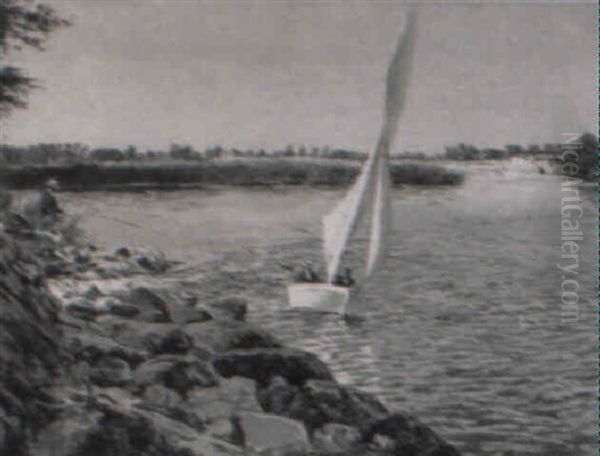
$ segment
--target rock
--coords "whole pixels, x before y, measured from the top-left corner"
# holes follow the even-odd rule
[[[169,268],[169,264],[165,256],[162,252],[146,249],[139,254],[134,257],[134,260],[141,266],[147,270],[154,273],[161,273],[165,272]]]
[[[232,442],[235,442],[235,430],[231,418],[218,418],[211,423],[206,426],[206,431],[208,435],[215,438]]]
[[[35,440],[31,444],[30,456],[36,456],[77,455],[79,450],[85,443],[89,436],[90,431],[96,429],[103,414],[96,410],[91,410],[79,404],[75,404],[66,409],[58,418],[40,432]]]
[[[171,354],[186,353],[192,349],[193,345],[193,338],[179,328],[172,329],[168,328],[164,331],[158,331],[149,333],[145,336],[146,342],[145,344],[153,354]]]
[[[259,413],[245,412],[239,414],[234,422],[243,444],[248,449],[259,453],[280,454],[282,455],[294,452],[301,453],[307,453],[310,449],[310,444],[306,430],[302,424],[293,420],[279,416]]]
[[[146,389],[143,396],[143,400],[140,406],[160,413],[185,423],[189,426],[197,430],[205,430],[206,419],[202,409],[186,407],[186,405],[178,393],[161,385],[152,385]]]
[[[359,448],[361,439],[361,435],[358,429],[355,427],[334,423],[328,423],[314,432],[312,441],[316,449],[323,452],[330,453],[346,454]]]
[[[326,365],[313,354],[299,350],[289,348],[271,349],[239,350],[233,350],[216,356],[213,364],[218,372],[224,377],[241,376],[254,379],[261,385],[267,385],[273,377],[278,376],[285,378],[288,383],[295,385],[303,385],[308,379],[333,380],[333,376]]]
[[[123,360],[115,357],[105,357],[96,363],[92,368],[90,372],[90,380],[97,385],[102,387],[115,386],[124,387],[132,381],[132,374],[129,364]]]
[[[460,456],[459,452],[450,445],[442,440],[436,433],[427,426],[419,422],[416,418],[400,414],[395,414],[377,421],[368,426],[361,436],[363,441],[369,443],[376,442],[381,436],[385,440],[392,441],[394,454],[410,456]]]
[[[199,323],[211,320],[213,318],[211,314],[207,309],[200,307],[187,307],[179,305],[173,307],[170,312],[172,321],[176,323],[181,324]]]
[[[10,211],[3,214],[3,219],[4,229],[6,233],[15,235],[20,234],[31,231],[33,228],[31,223],[24,217],[16,213]]]
[[[218,382],[214,372],[209,363],[189,357],[167,355],[163,355],[145,362],[140,365],[135,371],[134,378],[135,384],[144,389],[149,385],[159,384],[172,389],[180,394],[184,396],[189,389],[196,387],[209,387],[216,386]]]
[[[74,255],[74,261],[79,264],[87,264],[91,262],[91,257],[92,259],[91,252],[87,249],[83,249],[79,251]]]
[[[84,292],[82,296],[87,299],[92,301],[103,295],[99,289],[96,285],[92,285]]]
[[[128,258],[131,256],[131,252],[129,248],[125,247],[120,247],[116,249],[114,253],[115,255],[121,257]]]
[[[273,336],[269,333],[252,325],[242,322],[236,321],[213,320],[201,323],[193,323],[186,326],[185,331],[192,336],[196,345],[204,346],[208,346],[216,352],[221,352],[238,349],[268,348],[276,348],[281,347],[281,343]]]
[[[66,311],[73,316],[81,319],[90,321],[95,319],[101,312],[95,307],[94,303],[82,298],[83,299],[78,299],[65,303]]]
[[[244,411],[261,412],[262,410],[256,398],[255,391],[256,387],[254,381],[250,379],[239,377],[232,377],[234,378],[221,380],[219,384],[218,388],[202,388],[196,389],[190,392],[186,401],[186,408],[193,410],[202,410],[207,422],[213,422],[221,418],[229,419],[237,412]]]
[[[93,334],[89,331],[81,332],[71,338],[67,344],[68,349],[75,359],[87,362],[93,364],[106,357],[111,357],[121,359],[127,362],[132,367],[136,366],[147,358],[147,352],[136,348],[122,345],[110,338]]]
[[[140,309],[133,305],[121,302],[111,301],[108,306],[108,310],[111,314],[126,318],[132,318],[140,314]]]
[[[262,385],[257,391],[257,397],[263,409],[268,412],[282,415],[286,415],[293,400],[300,390],[298,386],[291,385],[282,377],[278,376],[274,376],[271,380],[268,385]]]
[[[118,322],[102,321],[107,329],[120,344],[149,352],[154,355],[166,354],[187,353],[193,354],[197,358],[201,360],[207,360],[212,359],[213,353],[211,348],[206,346],[199,342],[195,342],[193,338],[187,333],[187,327],[179,327],[175,324],[171,323],[151,323],[139,321],[114,319]]]
[[[152,456],[175,455],[179,454],[168,441],[167,437],[158,431],[152,420],[140,414],[124,413],[114,410],[108,410],[95,426],[88,428],[84,439],[77,447],[76,452],[70,453],[54,453],[52,454],[105,456],[120,455],[145,455]]]
[[[9,209],[12,204],[13,199],[11,193],[8,192],[3,189],[0,189],[0,211],[4,211]]]
[[[66,267],[64,263],[58,262],[51,262],[53,263],[48,263],[44,265],[43,269],[43,273],[45,277],[51,278],[56,277],[66,272]]]
[[[174,409],[180,406],[183,402],[181,396],[176,392],[161,385],[151,385],[144,391],[143,400],[145,404],[154,408],[163,409]]]
[[[130,302],[140,310],[139,318],[146,321],[157,322],[166,322],[171,320],[166,302],[157,294],[149,289],[144,287],[140,287],[133,289],[130,295]]]
[[[240,321],[244,321],[247,313],[247,301],[240,297],[229,297],[209,302],[207,306],[222,318],[228,319],[232,319]]]
[[[269,412],[283,415],[302,421],[310,431],[321,427],[327,423],[337,423],[350,426],[363,427],[388,415],[387,409],[373,396],[361,392],[352,388],[342,386],[333,381],[308,380],[304,386],[299,387],[289,384],[281,378],[274,378],[268,386],[261,388],[258,394],[259,400],[264,409]]]

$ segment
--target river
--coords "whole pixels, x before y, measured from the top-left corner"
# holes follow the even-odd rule
[[[441,188],[407,187],[393,190],[393,225],[387,258],[379,274],[369,283],[354,310],[361,318],[348,321],[332,315],[315,315],[285,309],[285,285],[290,279],[289,269],[304,259],[320,259],[320,219],[344,193],[340,190],[297,187],[258,189],[231,188],[170,192],[120,193],[62,193],[60,199],[67,212],[81,215],[83,225],[97,242],[109,248],[125,245],[150,245],[183,262],[171,275],[195,284],[201,297],[238,294],[247,297],[252,305],[249,318],[272,332],[288,344],[314,352],[330,365],[340,381],[374,392],[392,408],[411,412],[454,444],[466,455],[595,455],[597,328],[595,290],[597,216],[594,189],[581,189],[584,239],[579,243],[578,291],[578,318],[564,318],[560,287],[566,271],[560,269],[561,223],[561,176],[538,173],[537,165],[520,160],[505,162],[452,165],[464,169],[468,177],[462,186]]]

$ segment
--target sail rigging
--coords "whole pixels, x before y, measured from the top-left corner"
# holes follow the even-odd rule
[[[376,146],[369,156],[357,180],[341,202],[328,214],[323,219],[323,245],[326,264],[328,282],[332,283],[339,269],[342,258],[348,243],[355,231],[358,222],[364,215],[367,204],[372,208],[370,233],[365,278],[371,275],[380,261],[385,245],[390,217],[390,205],[389,192],[390,188],[389,161],[389,149],[395,137],[398,122],[405,100],[416,33],[416,21],[415,10],[408,13],[405,29],[398,42],[394,55],[387,72],[384,117],[382,129]]]

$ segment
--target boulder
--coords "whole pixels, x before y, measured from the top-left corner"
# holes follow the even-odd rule
[[[131,304],[124,303],[116,301],[111,301],[108,306],[108,312],[114,315],[126,318],[133,318],[141,313],[140,309],[136,306]]]
[[[262,406],[267,411],[300,420],[311,430],[317,429],[328,423],[337,423],[352,426],[363,427],[388,415],[387,409],[375,397],[349,387],[342,386],[333,381],[309,380],[302,386],[289,385],[286,381],[280,378],[275,378],[270,384],[259,391],[258,396]]]
[[[194,343],[192,337],[190,336],[180,328],[165,328],[159,327],[155,330],[144,335],[144,344],[153,355],[164,354],[171,354],[188,353],[192,348]]]
[[[247,302],[244,298],[238,297],[228,297],[208,302],[206,306],[218,316],[225,319],[231,319],[240,321],[244,321],[247,313]]]
[[[222,352],[230,350],[243,349],[266,348],[276,348],[281,347],[281,344],[276,338],[266,331],[244,322],[229,320],[212,320],[201,323],[194,323],[186,325],[185,331],[193,337],[196,345],[207,346],[216,352]]]
[[[125,361],[116,357],[104,357],[93,366],[89,374],[90,380],[96,385],[105,387],[112,386],[125,386],[132,381],[132,374],[129,364]]]
[[[102,313],[101,310],[96,307],[92,301],[82,298],[78,298],[65,303],[64,302],[65,309],[69,314],[73,316],[84,320],[93,321],[96,317]]]
[[[115,409],[105,410],[102,417],[95,426],[86,427],[84,437],[74,451],[69,453],[60,452],[48,454],[48,456],[62,454],[72,456],[80,455],[99,456],[128,455],[141,455],[154,456],[175,455],[179,454],[164,434],[159,432],[152,420],[140,414],[122,412]]]
[[[189,392],[185,405],[187,409],[202,411],[208,423],[223,419],[229,419],[237,412],[244,411],[261,412],[262,410],[256,398],[255,391],[255,382],[250,379],[239,377],[232,377],[234,378],[220,380],[218,388],[199,388]]]
[[[150,272],[157,273],[161,273],[165,272],[169,268],[169,264],[165,256],[162,252],[150,249],[145,249],[133,258],[139,265]]]
[[[137,365],[147,358],[148,354],[145,350],[140,350],[130,346],[122,345],[110,338],[100,335],[94,334],[87,330],[78,333],[70,337],[67,342],[66,346],[70,354],[77,360],[84,361],[93,364],[106,357],[118,358],[123,360],[133,367]]]
[[[361,436],[359,430],[355,427],[334,423],[328,423],[314,432],[312,440],[313,444],[317,450],[327,453],[331,453],[346,454],[360,448]]]
[[[394,455],[411,456],[461,456],[458,451],[439,437],[432,429],[421,423],[415,418],[410,416],[397,413],[372,423],[362,433],[361,438],[365,443],[389,442],[389,445],[381,445],[383,450],[392,450]]]
[[[188,334],[187,327],[179,327],[178,325],[170,323],[151,323],[139,321],[114,319],[117,321],[112,321],[104,319],[102,322],[107,332],[111,333],[120,344],[130,347],[148,352],[153,355],[168,354],[179,354],[188,353],[193,355],[202,360],[212,359],[212,349],[196,341]]]
[[[31,456],[50,456],[63,455],[68,456],[81,454],[79,450],[89,437],[90,431],[98,428],[102,415],[100,411],[90,409],[79,404],[74,404],[63,411],[59,417],[37,435],[35,441],[31,442],[30,453]]]
[[[136,385],[143,389],[151,385],[158,384],[170,388],[184,396],[189,389],[196,387],[209,387],[216,386],[218,382],[217,378],[210,364],[206,362],[191,357],[171,355],[163,355],[142,363],[136,370],[134,374],[134,380]]]
[[[101,296],[102,296],[102,293],[96,285],[91,285],[93,286],[88,287],[86,291],[84,292],[82,296],[87,299],[91,301],[95,300]]]
[[[54,261],[48,263],[43,266],[43,275],[48,278],[54,278],[63,274],[67,272],[67,265],[63,262],[58,261]]]
[[[121,257],[128,258],[131,256],[131,252],[129,248],[123,246],[123,247],[116,248],[114,254],[117,256]]]
[[[0,189],[0,211],[4,211],[9,209],[12,204],[13,198],[12,199],[12,194],[7,191],[3,190],[5,189]]]
[[[275,349],[267,348],[248,350],[233,350],[216,356],[213,364],[216,370],[224,377],[240,376],[254,379],[261,385],[268,385],[271,379],[276,376],[282,377],[289,383],[295,385],[302,385],[310,379],[325,380],[333,381],[333,376],[328,368],[316,355],[299,350],[288,348]]]
[[[139,406],[147,409],[156,411],[173,419],[182,421],[191,427],[197,430],[205,430],[206,418],[202,409],[186,407],[186,404],[178,393],[161,385],[153,385],[145,389],[142,402]]]
[[[206,425],[206,431],[209,436],[222,440],[233,442],[235,441],[235,435],[236,431],[231,418],[218,418]]]
[[[153,322],[166,322],[171,321],[167,304],[158,294],[145,287],[139,287],[131,290],[129,302],[134,305],[140,310],[140,314],[136,318],[146,321]]]
[[[199,323],[208,321],[213,318],[212,314],[206,309],[202,307],[190,307],[181,305],[177,305],[172,307],[170,311],[172,321],[179,324],[184,325],[194,323]]]
[[[251,451],[255,451],[262,454],[278,454],[282,455],[296,453],[304,454],[311,450],[310,444],[307,433],[302,423],[286,418],[275,415],[249,412],[243,412],[238,415],[234,421],[234,426],[243,446]]]
[[[181,396],[176,392],[159,384],[149,386],[145,391],[143,395],[143,403],[147,406],[152,408],[169,410],[170,409],[174,409],[180,406],[183,402]]]

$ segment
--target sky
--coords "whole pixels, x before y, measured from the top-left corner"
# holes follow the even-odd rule
[[[30,75],[39,79],[43,88],[30,93],[28,110],[18,111],[3,121],[1,135],[4,143],[79,142],[95,147],[136,145],[140,149],[165,149],[172,143],[189,144],[199,149],[219,144],[225,147],[272,149],[301,144],[369,150],[375,142],[381,123],[386,68],[404,23],[408,5],[399,1],[321,1],[71,0],[47,0],[62,15],[71,19],[74,26],[51,35],[46,52],[27,51],[12,55],[10,62],[27,68]],[[484,147],[561,141],[561,134],[597,130],[597,28],[595,3],[470,2],[452,3],[418,3],[418,33],[408,97],[394,149],[440,153],[444,146],[464,142]]]

